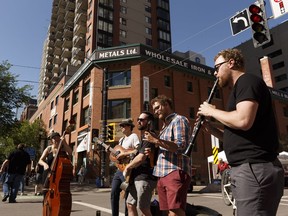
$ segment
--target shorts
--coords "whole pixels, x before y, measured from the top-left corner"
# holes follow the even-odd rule
[[[177,209],[182,208],[185,212],[187,200],[187,194],[189,186],[191,181],[191,177],[185,172],[182,170],[176,170],[166,175],[168,176],[161,177],[159,178],[157,186],[159,199],[160,210],[166,210]]]
[[[153,180],[136,180],[138,181],[134,181],[134,184],[129,186],[128,190],[128,195],[126,201],[126,203],[128,203],[136,206],[141,209],[145,209],[150,208],[150,204],[153,191],[156,187],[157,181]]]

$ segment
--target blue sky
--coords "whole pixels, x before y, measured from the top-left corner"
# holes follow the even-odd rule
[[[206,58],[206,64],[213,67],[213,56],[222,49],[234,47],[241,43],[251,39],[251,29],[248,29],[235,36],[232,36],[229,19],[238,12],[246,8],[255,1],[247,0],[219,0],[215,1],[211,0],[205,1],[183,0],[170,0],[172,39],[172,51],[176,50],[185,52],[189,50],[200,53]],[[1,2],[0,24],[1,28],[0,53],[0,62],[7,60],[14,65],[10,70],[13,74],[18,75],[19,86],[26,84],[33,85],[32,95],[37,95],[38,88],[39,74],[43,44],[50,21],[52,4],[52,0],[7,0]],[[277,19],[272,19],[268,21],[270,29],[288,19],[287,14]],[[272,15],[269,1],[267,1],[266,9],[268,16]]]

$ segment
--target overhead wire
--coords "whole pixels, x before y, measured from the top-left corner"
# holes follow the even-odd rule
[[[232,16],[229,16],[203,29],[179,42],[172,46],[174,48],[190,40],[214,27],[227,20]],[[201,54],[215,46],[216,46],[231,38],[233,36],[231,35],[222,40],[215,43],[209,46],[198,52],[197,53],[197,54]],[[173,67],[177,65],[176,63],[174,64],[172,64],[160,70],[146,76],[150,77],[163,71]],[[20,65],[15,64],[11,64],[11,66],[27,68],[36,69],[46,69],[44,68],[30,66]],[[22,80],[18,80],[18,81],[30,83],[43,83],[45,82],[36,81]],[[139,65],[143,64],[150,61],[154,57],[150,57],[140,62]],[[117,75],[119,76],[126,72],[127,72],[131,69],[129,67]],[[168,51],[168,50],[172,50],[172,47],[165,49],[158,54],[162,54]],[[189,60],[193,55],[183,59],[183,61]],[[86,57],[85,58],[91,62],[92,62],[92,60]],[[100,88],[99,87],[95,87],[96,88]],[[81,87],[80,85],[77,86]],[[59,85],[57,84],[56,84],[54,85]],[[94,87],[92,86],[93,89]]]

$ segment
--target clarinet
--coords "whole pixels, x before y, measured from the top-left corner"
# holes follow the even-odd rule
[[[192,134],[190,139],[189,144],[183,156],[190,157],[192,149],[193,149],[195,142],[196,138],[201,127],[202,123],[204,119],[204,115],[203,117],[202,115],[196,123],[193,129]],[[209,96],[207,100],[206,99],[207,103],[210,103],[213,97],[216,90],[217,85],[219,80],[219,78],[217,78],[216,81],[215,81]]]

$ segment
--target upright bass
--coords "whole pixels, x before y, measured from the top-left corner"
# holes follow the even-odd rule
[[[46,191],[46,194],[44,198],[43,205],[43,216],[70,216],[72,204],[72,198],[70,190],[70,183],[73,176],[73,168],[71,162],[66,153],[62,149],[63,142],[65,135],[70,133],[76,122],[69,120],[70,125],[66,129],[63,134],[56,153],[54,157],[53,161],[50,167],[50,171],[47,177],[43,186]]]

